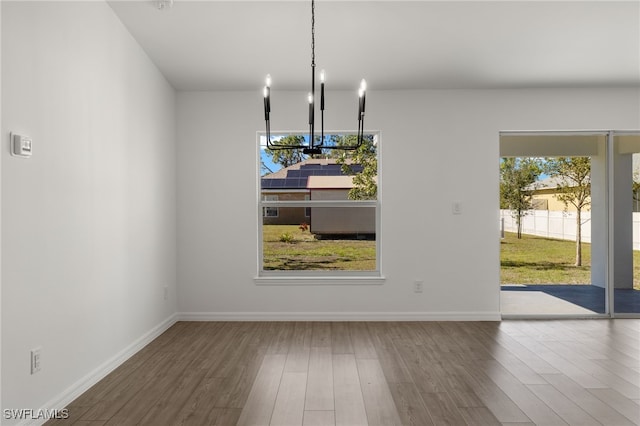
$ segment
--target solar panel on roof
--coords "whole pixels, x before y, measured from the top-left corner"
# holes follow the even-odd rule
[[[296,188],[298,187],[299,179],[297,178],[291,179],[293,178],[288,178],[284,179],[284,186],[287,188]]]
[[[287,173],[287,177],[299,177],[301,175],[301,171],[299,170],[289,170]]]

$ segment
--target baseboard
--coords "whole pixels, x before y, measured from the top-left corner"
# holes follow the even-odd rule
[[[499,312],[183,312],[178,314],[179,320],[184,321],[501,321],[501,316]]]
[[[160,335],[179,320],[178,314],[173,314],[162,322],[143,335],[131,344],[68,388],[59,395],[45,404],[46,410],[56,409],[61,410],[83,393],[102,379]],[[39,419],[21,422],[17,425],[25,425],[34,426],[43,424],[46,420]]]

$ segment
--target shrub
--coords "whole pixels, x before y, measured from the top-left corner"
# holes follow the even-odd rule
[[[282,233],[279,238],[280,242],[289,243],[293,243],[294,238],[292,234],[288,233]]]

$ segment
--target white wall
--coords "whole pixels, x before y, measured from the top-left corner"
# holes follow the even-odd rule
[[[366,130],[381,130],[382,268],[387,282],[380,286],[255,286],[257,258],[256,215],[256,131],[264,130],[261,95],[257,79],[255,92],[195,92],[178,94],[178,237],[179,311],[202,314],[202,318],[285,317],[320,318],[340,318],[356,313],[355,317],[394,318],[419,314],[424,318],[497,318],[499,303],[498,159],[500,130],[608,129],[640,127],[639,89],[591,89],[460,91],[375,91],[375,82],[370,82]],[[305,93],[284,93],[272,90],[272,130],[305,130],[306,117]],[[328,93],[326,130],[346,130],[355,128],[356,96],[352,93]],[[425,293],[416,295],[412,291],[413,280],[425,280]],[[451,202],[461,200],[463,215],[452,216]]]
[[[175,93],[105,2],[12,2],[2,1],[2,11],[2,347],[2,408],[61,408],[46,405],[60,401],[68,391],[147,334],[166,323],[176,311],[176,236]],[[34,138],[34,155],[26,161],[9,155],[9,132],[22,132]],[[30,376],[29,350],[42,346],[42,371]],[[169,287],[169,300],[165,302],[162,289]]]

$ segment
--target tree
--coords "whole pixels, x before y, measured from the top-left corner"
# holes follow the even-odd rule
[[[342,172],[347,175],[354,175],[353,180],[354,186],[350,190],[348,194],[349,199],[354,200],[373,200],[377,198],[377,182],[376,180],[378,171],[377,158],[377,149],[375,144],[373,135],[365,135],[361,146],[355,150],[329,150],[329,155],[335,157],[337,163],[342,165]],[[333,135],[331,139],[332,144],[339,146],[353,146],[357,144],[357,135]],[[362,171],[356,172],[351,165],[362,165]]]
[[[502,209],[508,209],[512,210],[512,216],[516,220],[517,230],[517,239],[522,238],[522,219],[533,206],[532,201],[533,192],[535,188],[535,183],[542,171],[539,160],[528,158],[502,158],[500,166],[500,205]]]
[[[266,148],[264,151],[269,156],[274,163],[279,164],[284,168],[285,168],[302,161],[307,157],[302,153],[302,149],[270,149]],[[296,146],[305,145],[304,136],[300,135],[288,135],[273,143],[280,145]]]
[[[557,187],[558,193],[554,196],[565,204],[565,209],[571,204],[576,210],[576,257],[575,266],[582,266],[581,231],[581,211],[591,204],[591,186],[590,182],[591,166],[591,161],[589,157],[559,157],[546,159],[545,169],[550,176],[558,178],[559,182]]]

